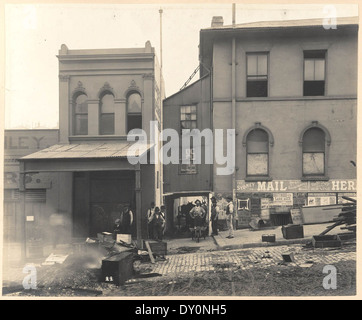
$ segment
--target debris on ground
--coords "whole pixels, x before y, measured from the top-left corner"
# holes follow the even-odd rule
[[[65,255],[55,254],[51,253],[42,264],[42,265],[46,266],[47,265],[61,264],[64,263],[64,262],[68,256],[69,255]]]
[[[185,247],[180,247],[176,248],[177,254],[189,253],[193,253],[198,251],[201,248],[199,247],[189,247],[183,246]]]

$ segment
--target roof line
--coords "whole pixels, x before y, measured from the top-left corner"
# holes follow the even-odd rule
[[[180,93],[189,88],[198,82],[209,76],[209,73],[207,73],[207,74],[203,76],[191,84],[181,90],[179,90],[179,91],[164,99],[163,101],[165,101],[171,98]]]

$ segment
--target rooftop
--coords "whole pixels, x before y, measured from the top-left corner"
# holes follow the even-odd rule
[[[300,27],[304,27],[323,26],[325,18],[320,18],[318,19],[312,19],[292,20],[262,21],[256,22],[246,23],[231,25],[218,25],[214,27],[207,28],[201,29],[207,31],[207,30],[232,29],[247,29],[266,28],[270,29],[271,28],[281,28]],[[358,17],[336,17],[336,25],[352,25],[358,25],[359,19]]]

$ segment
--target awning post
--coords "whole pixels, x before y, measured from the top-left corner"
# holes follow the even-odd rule
[[[143,249],[142,232],[142,210],[141,205],[142,207],[141,180],[141,168],[139,162],[135,167],[135,182],[136,202],[136,223],[137,241],[137,245],[139,249]]]

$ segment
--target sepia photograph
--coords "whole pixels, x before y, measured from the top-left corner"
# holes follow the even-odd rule
[[[131,312],[135,317],[147,315],[223,315],[230,311],[221,304],[222,299],[270,298],[283,299],[330,298],[357,298],[357,213],[358,49],[359,9],[357,4],[170,3],[4,3],[4,21],[3,152],[3,201],[1,219],[1,300],[50,299],[188,299],[198,298],[217,299],[220,303],[182,304],[176,310],[166,306],[156,307],[141,301]]]

